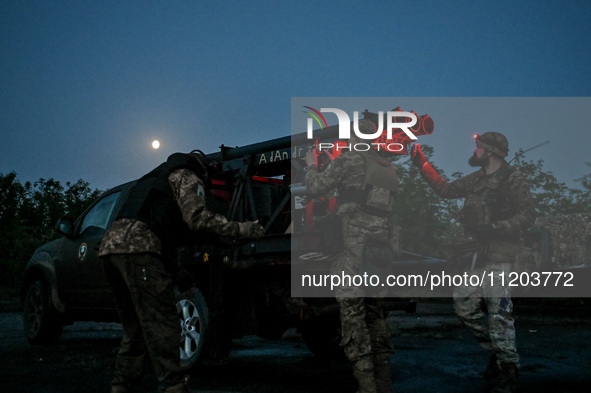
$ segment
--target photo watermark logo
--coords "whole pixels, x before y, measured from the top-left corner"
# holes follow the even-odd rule
[[[422,119],[414,112],[403,111],[399,108],[385,113],[381,110],[375,119],[371,119],[375,126],[372,131],[362,130],[359,124],[359,111],[353,111],[353,122],[345,111],[337,108],[322,108],[318,110],[309,106],[303,107],[310,110],[303,112],[311,116],[307,121],[307,139],[314,140],[314,119],[322,130],[329,127],[323,113],[332,113],[337,116],[339,132],[338,136],[339,142],[321,142],[316,145],[319,151],[334,149],[339,153],[346,151],[367,151],[371,149],[388,151],[394,153],[401,153],[405,151],[408,142],[418,140],[415,134],[421,127]],[[345,140],[351,140],[352,143],[344,143]],[[353,131],[353,136],[351,130],[351,124]]]

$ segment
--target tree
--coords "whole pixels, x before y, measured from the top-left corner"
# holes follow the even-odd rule
[[[524,152],[520,149],[515,155],[512,164],[524,175],[528,178],[532,189],[532,193],[537,210],[540,216],[549,216],[567,213],[573,210],[573,205],[572,198],[568,195],[572,191],[565,184],[557,180],[551,171],[544,171],[543,166],[543,159],[536,162],[524,160]]]
[[[0,281],[10,282],[17,272],[18,266],[18,262],[23,253],[23,238],[27,235],[19,216],[20,210],[25,198],[25,191],[23,187],[16,179],[16,173],[12,172],[6,175],[0,174],[0,248],[3,252],[0,255]]]
[[[24,189],[20,183],[16,179],[16,172],[11,172],[7,176],[0,174],[0,227],[4,229],[12,227],[18,220],[18,212],[24,198]]]
[[[74,219],[80,216],[88,206],[89,203],[97,198],[101,193],[103,192],[97,189],[91,189],[89,183],[80,179],[75,183],[71,184],[70,181],[66,183],[67,188],[64,193],[65,201],[65,216]]]
[[[462,228],[455,219],[462,205],[463,200],[447,200],[440,198],[429,187],[409,160],[403,157],[396,157],[393,162],[397,167],[400,184],[394,220],[402,229],[402,238],[403,248],[407,251],[449,259],[452,241]],[[575,212],[591,212],[591,174],[575,180],[581,184],[581,188],[571,189],[564,183],[558,181],[551,171],[545,171],[543,167],[544,161],[539,159],[537,162],[525,160],[523,151],[519,149],[511,163],[528,178],[532,189],[532,194],[539,216],[550,216]],[[432,147],[422,145],[422,150],[429,160],[434,151]],[[459,171],[451,175],[451,180],[457,179],[463,176]],[[434,166],[438,173],[446,180],[450,180],[443,172]]]
[[[18,182],[15,171],[6,175],[0,174],[0,246],[3,252],[0,256],[0,284],[14,284],[17,276],[17,284],[19,275],[28,259],[37,247],[58,237],[54,227],[59,218],[66,217],[77,218],[86,208],[101,192],[97,189],[92,190],[87,182],[80,180],[72,184],[68,182],[65,189],[58,180],[50,179],[40,179],[33,184],[28,182],[23,186]]]
[[[40,239],[42,244],[54,238],[53,228],[58,219],[65,216],[65,206],[64,189],[60,182],[53,179],[46,180],[42,178],[32,185],[29,181],[25,184],[26,202],[23,206],[23,210],[20,215],[24,225],[30,229],[36,237]]]
[[[396,166],[400,185],[396,201],[395,213],[393,218],[395,223],[401,227],[402,246],[405,251],[438,257],[446,259],[450,256],[450,243],[460,228],[453,218],[457,206],[455,201],[442,199],[432,190],[422,178],[418,170],[409,160],[398,156],[394,162]],[[432,156],[434,149],[428,146],[423,146],[423,152],[428,159]]]
[[[582,185],[580,189],[570,189],[570,198],[572,202],[573,206],[573,210],[576,212],[591,212],[591,173],[590,173],[580,178],[574,180]],[[591,163],[587,162],[586,165],[591,168]]]

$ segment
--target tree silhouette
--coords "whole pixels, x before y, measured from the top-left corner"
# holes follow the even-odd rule
[[[27,182],[23,187],[18,180],[15,171],[6,175],[0,174],[0,248],[3,252],[0,256],[0,284],[4,286],[9,285],[18,286],[20,276],[26,263],[37,247],[58,237],[54,227],[60,217],[69,217],[74,219],[81,214],[84,210],[101,192],[97,190],[92,190],[87,182],[80,180],[72,184],[68,182],[65,187],[58,181],[51,179],[40,179],[33,184]]]

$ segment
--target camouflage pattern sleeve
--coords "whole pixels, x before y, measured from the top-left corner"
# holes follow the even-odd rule
[[[230,222],[223,216],[212,212],[207,209],[205,202],[205,194],[203,181],[195,174],[191,171],[186,169],[179,169],[171,173],[168,179],[173,192],[173,196],[181,211],[183,219],[192,231],[207,231],[222,236],[237,237],[239,232],[239,226],[237,222]]]
[[[157,236],[151,231],[147,224],[137,220],[126,218],[122,218],[115,221],[107,230],[101,241],[98,255],[103,256],[113,254],[146,253],[153,253],[160,254],[161,250],[161,243]]]
[[[457,180],[450,182],[445,181],[441,182],[433,182],[423,175],[423,177],[429,185],[435,192],[439,196],[446,199],[453,199],[466,197],[473,185],[477,182],[480,177],[484,176],[483,171],[481,170],[472,173]]]
[[[500,221],[495,224],[505,233],[515,233],[533,226],[536,216],[536,212],[528,181],[519,171],[516,171],[509,176],[506,192],[506,196],[507,202],[513,207],[514,215],[504,220]]]
[[[345,178],[347,186],[355,186],[363,183],[364,175],[364,162],[361,156],[355,153],[348,152],[340,155],[335,159],[329,168],[322,172],[320,172],[314,167],[307,170],[305,177],[305,181],[308,192],[314,196],[323,195],[342,184]]]

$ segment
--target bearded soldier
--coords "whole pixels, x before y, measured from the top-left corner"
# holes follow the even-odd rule
[[[390,234],[392,230],[391,219],[394,196],[397,190],[397,177],[395,168],[390,161],[374,150],[361,152],[350,150],[338,156],[327,171],[319,172],[315,164],[314,152],[309,152],[306,157],[307,169],[305,179],[308,192],[312,195],[323,195],[334,189],[338,190],[338,214],[342,222],[343,250],[337,255],[330,272],[339,276],[343,274],[351,276],[362,274],[369,261],[363,259],[369,244],[382,244],[387,250]],[[347,357],[352,363],[354,375],[358,382],[360,393],[384,393],[393,392],[390,373],[391,335],[385,320],[382,299],[378,297],[367,297],[363,287],[341,286],[336,289],[336,296],[340,311],[342,339],[341,345]],[[375,133],[377,127],[370,120],[364,119],[359,121],[359,130],[366,134]]]
[[[202,154],[192,153],[175,153],[154,170],[139,179],[122,202],[122,206],[113,223],[104,236],[99,251],[99,256],[103,257],[104,269],[112,290],[124,333],[117,357],[117,372],[112,384],[111,393],[135,392],[146,363],[149,357],[159,383],[158,391],[168,393],[188,393],[188,378],[180,367],[179,344],[181,329],[175,305],[174,278],[179,276],[173,257],[174,250],[194,231],[203,231],[222,236],[255,238],[263,235],[264,229],[256,222],[230,222],[223,216],[210,212],[205,205],[204,192],[208,179],[208,171]]]
[[[441,178],[427,161],[418,144],[414,146],[410,157],[429,185],[441,198],[466,198],[459,219],[464,228],[464,235],[456,242],[454,261],[464,269],[480,275],[484,272],[496,275],[504,272],[508,275],[520,249],[522,231],[534,224],[535,210],[530,193],[530,188],[526,179],[520,172],[505,161],[509,148],[506,136],[495,132],[489,132],[475,136],[476,148],[469,160],[470,166],[482,168],[456,181],[448,182]],[[513,306],[508,287],[489,281],[480,286],[466,286],[454,288],[454,311],[476,337],[481,345],[490,352],[490,361],[482,375],[486,380],[501,377],[499,384],[492,392],[515,392],[518,378],[519,357],[515,344],[515,330],[512,315]]]

